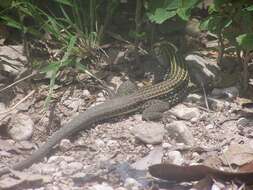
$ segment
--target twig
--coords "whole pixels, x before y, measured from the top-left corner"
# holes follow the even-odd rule
[[[204,85],[202,81],[200,81],[203,91],[205,104],[208,111],[209,113],[210,109],[209,106],[207,99],[207,97]]]
[[[33,71],[31,74],[22,78],[7,86],[1,89],[0,88],[0,92],[2,92],[16,85],[21,82],[30,78],[37,74],[37,71]]]
[[[35,90],[32,91],[22,99],[16,104],[12,107],[6,111],[2,112],[0,112],[0,115],[5,114],[7,114],[14,110],[15,108],[26,100],[35,93]],[[3,119],[2,117],[1,120]]]

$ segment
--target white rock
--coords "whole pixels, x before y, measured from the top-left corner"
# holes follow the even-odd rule
[[[85,97],[89,97],[91,95],[89,91],[86,89],[84,91],[83,89],[82,95]]]
[[[70,108],[74,111],[77,111],[80,105],[81,107],[82,103],[82,100],[79,98],[73,98],[71,97],[69,98],[62,103],[69,108]]]
[[[57,167],[53,164],[40,164],[39,168],[38,168],[42,174],[49,174],[49,175],[53,174],[57,172]],[[37,165],[36,167],[38,167]]]
[[[193,118],[199,118],[200,114],[200,112],[198,108],[190,108],[182,104],[179,104],[177,105],[171,109],[170,108],[169,112],[174,115],[178,118],[186,120],[191,120]]]
[[[224,88],[222,89],[214,88],[212,91],[212,95],[220,97],[225,95],[226,96],[229,98],[234,98],[238,96],[239,96],[239,91],[237,87],[233,86],[233,87]]]
[[[190,94],[186,97],[186,101],[189,102],[194,103],[198,103],[202,101],[203,97],[201,95],[197,94]]]
[[[30,139],[33,133],[34,125],[34,123],[30,117],[30,116],[27,115],[22,113],[18,113],[20,114],[15,115],[15,119],[14,117],[11,118],[11,122],[10,126],[12,126],[8,128],[8,134],[14,139],[19,141],[26,140]]]
[[[110,147],[117,147],[118,145],[118,141],[114,140],[110,140],[107,142],[107,146]]]
[[[226,105],[225,106],[225,101],[220,100],[213,98],[208,98],[208,101],[211,109],[215,111],[221,111],[225,109]]]
[[[172,147],[173,146],[169,143],[166,143],[166,142],[162,144],[162,146],[164,149],[168,149]]]
[[[178,151],[170,151],[169,153],[168,151],[168,156],[172,164],[181,165],[184,163],[184,160],[180,152]]]
[[[114,190],[127,190],[127,189],[123,187],[119,187]]]
[[[88,188],[88,190],[113,190],[113,188],[109,185],[107,183],[103,182],[102,184],[96,184]]]
[[[187,145],[194,145],[194,138],[190,130],[185,123],[186,122],[180,121],[173,121],[173,122],[166,125],[166,129],[168,132],[170,137],[174,139],[178,142],[181,142]]]
[[[63,169],[63,173],[66,175],[73,175],[73,174],[78,172],[82,170],[83,168],[83,164],[79,162],[72,162],[70,163],[66,164],[68,163],[62,164],[61,162],[61,168]]]
[[[95,145],[98,147],[100,147],[100,148],[105,146],[105,142],[104,141],[100,139],[96,139],[95,141]]]
[[[206,127],[206,129],[213,129],[214,127],[214,125],[212,124],[208,124]]]
[[[140,123],[139,123],[131,129],[132,134],[138,139],[143,142],[147,144],[158,144],[162,142],[165,131],[163,125],[159,123],[153,122],[142,122]]]
[[[128,190],[139,190],[141,186],[141,184],[134,179],[129,177],[127,178],[126,179],[124,183],[124,187]]]
[[[60,150],[65,151],[69,150],[72,146],[72,144],[69,139],[62,139],[59,145]]]

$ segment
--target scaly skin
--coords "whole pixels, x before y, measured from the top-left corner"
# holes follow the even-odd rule
[[[53,134],[44,144],[29,157],[23,161],[11,167],[11,169],[16,170],[21,170],[30,166],[34,163],[37,162],[47,155],[54,146],[59,143],[61,139],[65,138],[81,130],[85,130],[90,128],[94,124],[99,122],[103,122],[109,119],[128,114],[134,113],[137,111],[143,111],[147,105],[146,102],[156,99],[162,100],[166,100],[168,103],[168,109],[178,103],[184,98],[187,93],[188,80],[189,80],[188,72],[183,60],[177,51],[177,50],[171,43],[163,42],[155,46],[156,54],[163,61],[170,62],[170,70],[168,79],[160,83],[140,89],[133,93],[126,96],[119,97],[107,101],[102,104],[95,106],[80,114]],[[9,172],[9,168],[5,168],[0,171],[0,176]]]

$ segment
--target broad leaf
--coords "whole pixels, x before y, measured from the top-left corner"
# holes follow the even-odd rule
[[[182,19],[186,21],[190,19],[189,18],[191,14],[191,10],[186,8],[181,8],[177,9],[177,15]]]
[[[245,9],[248,11],[253,11],[253,5],[252,5],[248,7]]]
[[[236,36],[236,40],[240,47],[241,46],[243,49],[248,50],[253,50],[253,33],[246,33],[248,34],[243,34],[238,36],[237,38]]]
[[[160,8],[156,9],[156,10],[154,14],[150,14],[149,12],[148,16],[151,22],[156,22],[154,23],[160,24],[167,20],[168,19],[174,17],[176,15],[176,11],[168,11],[164,9]]]

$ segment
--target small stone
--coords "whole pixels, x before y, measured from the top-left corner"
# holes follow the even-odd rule
[[[166,143],[166,142],[162,144],[162,146],[164,149],[168,149],[172,147],[173,146],[169,143]]]
[[[20,141],[18,145],[18,148],[25,150],[30,150],[35,147],[34,146],[30,141],[29,141]]]
[[[221,111],[225,109],[225,105],[224,101],[212,98],[208,98],[208,101],[211,109],[217,111]]]
[[[127,178],[126,179],[124,183],[124,187],[128,190],[139,190],[141,188],[141,184],[134,179],[129,177]]]
[[[69,150],[72,146],[72,144],[69,139],[62,139],[59,145],[60,150],[65,151]]]
[[[190,94],[186,97],[186,101],[189,102],[194,103],[198,103],[202,101],[203,97],[201,95],[197,94]]]
[[[12,126],[7,129],[8,133],[12,138],[13,139],[20,141],[26,140],[30,139],[33,133],[34,125],[34,123],[30,117],[30,116],[27,115],[22,113],[18,113],[20,114],[16,114],[15,117],[13,117],[11,118],[11,122],[10,126]]]
[[[68,156],[53,156],[49,157],[49,158],[47,162],[48,163],[59,163],[63,161],[69,162],[73,162],[75,160],[74,157]]]
[[[70,156],[62,156],[63,159],[67,162],[72,162],[76,159],[74,157]]]
[[[71,97],[69,98],[63,102],[64,105],[69,108],[73,110],[71,111],[77,111],[82,104],[82,100],[79,98],[73,98]]]
[[[184,162],[184,160],[181,153],[178,151],[170,151],[169,153],[168,151],[168,156],[171,162],[170,163],[178,165],[182,165]]]
[[[122,83],[122,81],[121,77],[117,76],[112,76],[109,82],[115,86],[116,86],[116,89],[118,89]]]
[[[89,97],[91,95],[89,90],[85,89],[84,91],[83,89],[82,95],[85,97]]]
[[[141,141],[147,144],[159,144],[162,142],[165,131],[163,125],[159,123],[153,122],[141,122],[143,123],[138,123],[137,125],[133,127],[131,131],[134,136]]]
[[[81,171],[83,168],[83,164],[79,162],[73,162],[69,163],[61,164],[61,168],[63,169],[63,173],[66,175],[72,175],[77,172]]]
[[[237,122],[237,125],[240,126],[244,127],[250,124],[251,122],[253,122],[248,119],[243,117],[241,118],[239,118]]]
[[[46,174],[50,175],[56,173],[57,169],[57,167],[53,164],[39,164],[41,165],[37,165],[36,168],[41,172],[39,173]]]
[[[96,184],[88,188],[88,190],[113,190],[113,188],[109,185],[107,183],[103,182],[102,184]]]
[[[114,190],[127,190],[127,189],[123,187],[119,187]]]
[[[105,142],[104,141],[100,139],[96,139],[95,141],[95,145],[100,148],[105,146]]]
[[[238,88],[233,86],[234,87],[230,87],[221,89],[215,88],[213,89],[211,94],[214,96],[221,97],[225,96],[229,98],[234,98],[238,96],[239,96],[239,92]]]
[[[142,121],[142,115],[140,114],[135,114],[131,117],[135,120],[138,121]]]
[[[115,140],[110,140],[107,142],[107,146],[110,147],[117,147],[118,146],[118,142]]]
[[[5,104],[2,102],[0,102],[0,113],[7,111],[6,108]]]
[[[212,124],[208,124],[206,127],[206,129],[213,129],[214,127],[214,125]]]
[[[162,162],[163,152],[163,147],[159,146],[155,147],[154,146],[153,150],[150,151],[149,154],[142,158],[136,161],[135,163],[131,164],[131,168],[138,170],[148,170],[148,167],[151,165],[158,164]]]
[[[200,156],[197,152],[193,152],[192,155],[192,159],[190,159],[195,161],[193,162],[199,162],[200,158]]]
[[[51,163],[49,164],[54,163],[58,163],[64,160],[61,156],[53,156],[49,157],[49,158],[47,162],[47,163]]]
[[[104,102],[106,99],[103,93],[101,92],[97,94],[99,95],[96,96],[98,96],[96,100],[97,103]]]
[[[198,122],[199,118],[195,117],[190,120],[191,123],[195,123]]]
[[[64,169],[62,170],[68,169],[68,163],[64,160],[59,163],[60,168]]]
[[[185,144],[186,145],[194,145],[194,138],[190,130],[187,126],[183,121],[173,121],[173,122],[166,125],[166,129],[168,132],[170,137],[174,139],[178,142],[181,142]]]
[[[191,120],[193,118],[199,118],[200,114],[200,112],[198,108],[190,108],[182,104],[178,104],[178,105],[169,110],[170,113],[174,115],[178,118],[186,120]]]

